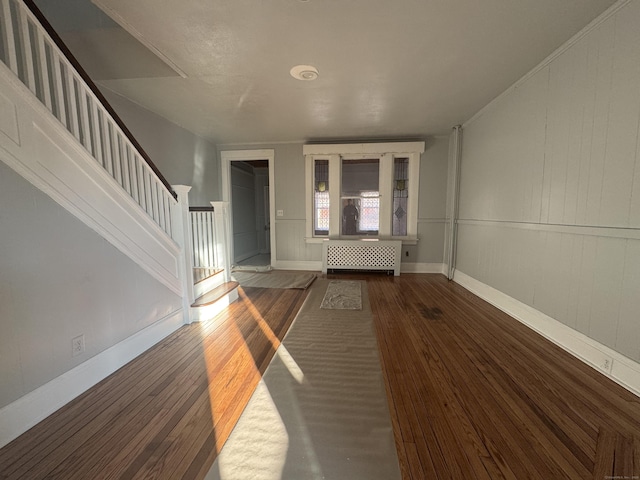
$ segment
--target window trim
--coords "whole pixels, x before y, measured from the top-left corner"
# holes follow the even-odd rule
[[[321,243],[327,239],[353,239],[358,237],[340,235],[341,205],[340,199],[341,189],[330,188],[329,236],[314,236],[314,210],[313,194],[314,160],[329,160],[329,185],[341,186],[341,159],[380,158],[380,226],[378,235],[362,237],[368,239],[399,239],[408,244],[415,244],[417,240],[419,193],[420,159],[425,149],[425,142],[393,142],[391,143],[332,144],[303,145],[303,153],[305,160],[305,182],[306,222],[305,239],[307,243]],[[408,183],[409,195],[407,218],[407,236],[392,236],[393,180],[394,158],[409,158],[409,179]]]

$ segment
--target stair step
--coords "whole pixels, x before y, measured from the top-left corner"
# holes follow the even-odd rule
[[[194,307],[203,307],[208,306],[214,303],[218,300],[234,290],[239,286],[239,283],[235,281],[229,281],[220,285],[197,298],[191,306]]]

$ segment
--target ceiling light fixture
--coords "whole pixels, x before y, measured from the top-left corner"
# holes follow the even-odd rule
[[[291,76],[299,80],[307,81],[311,81],[317,79],[319,75],[319,73],[316,67],[308,65],[298,65],[293,67],[290,71]]]

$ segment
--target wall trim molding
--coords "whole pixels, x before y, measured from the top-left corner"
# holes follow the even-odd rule
[[[472,123],[499,104],[516,89],[540,71],[552,63],[556,58],[560,56],[587,35],[632,1],[630,0],[619,0],[592,21],[532,69],[503,92],[482,108],[462,125],[463,129],[467,127]]]
[[[441,274],[445,274],[446,270],[446,266],[442,263],[411,263],[407,262],[405,263],[401,263],[401,273],[414,273]]]
[[[60,408],[141,354],[184,325],[183,309],[178,309],[149,326],[107,349],[8,405],[0,409],[0,448],[7,444]]]
[[[455,270],[454,281],[476,295],[529,327],[585,363],[635,394],[640,396],[640,363],[634,361],[606,346],[569,327],[537,310],[515,299],[492,287],[477,280],[462,272]]]
[[[556,224],[525,222],[462,219],[457,221],[458,225],[483,226],[503,228],[510,228],[548,232],[588,236],[592,236],[616,238],[640,240],[640,228],[626,227],[602,226]]]
[[[233,161],[258,160],[268,160],[269,194],[269,221],[272,226],[276,224],[275,171],[275,149],[269,149],[229,150],[222,150],[218,149],[220,161],[221,183],[221,189],[222,201],[227,202],[229,206],[229,213],[231,221],[229,225],[230,231],[229,237],[233,240],[233,208],[231,194],[231,166]],[[270,228],[270,236],[271,266],[275,268],[276,237],[275,228]],[[234,252],[233,242],[229,245],[230,257],[230,262],[233,262]]]

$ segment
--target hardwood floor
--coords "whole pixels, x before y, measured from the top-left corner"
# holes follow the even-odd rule
[[[640,478],[640,399],[511,318],[440,275],[404,275],[397,277],[358,275],[367,281],[403,479],[573,479]],[[209,468],[247,402],[255,386],[305,298],[306,291],[245,288],[239,301],[231,306],[217,322],[185,326],[0,451],[0,478],[23,479],[172,478],[201,479]]]
[[[520,323],[440,275],[404,275],[391,279],[370,276],[368,281],[403,479],[525,479],[573,479],[640,478],[640,399],[598,373]]]
[[[0,451],[0,478],[7,479],[140,479],[144,478],[197,479],[204,476],[224,443],[305,298],[307,292],[300,290],[240,289],[240,301],[235,303],[215,321],[184,326],[172,335],[30,430]]]

